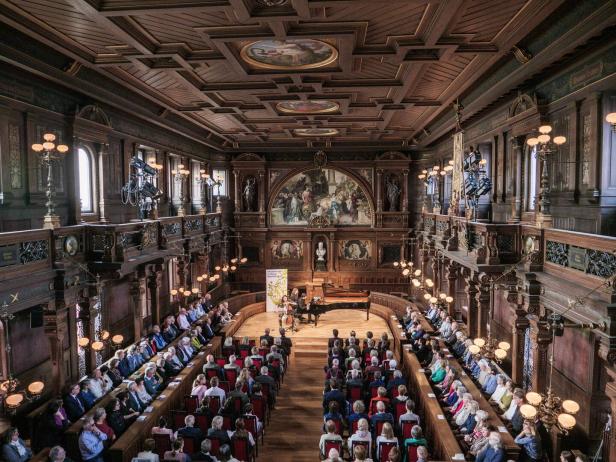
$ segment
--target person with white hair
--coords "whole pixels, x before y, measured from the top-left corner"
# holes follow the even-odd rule
[[[237,357],[234,355],[230,355],[229,358],[228,363],[224,364],[224,369],[234,369],[237,371],[238,375],[241,369],[239,365],[236,362]]]
[[[184,420],[185,426],[178,429],[175,436],[176,438],[181,437],[189,437],[194,438],[197,443],[202,440],[204,436],[200,428],[194,426],[195,422],[195,416],[188,414]]]
[[[343,462],[343,460],[340,456],[339,451],[334,448],[331,448],[327,456],[329,457],[324,461],[327,462]]]
[[[506,391],[506,377],[502,374],[498,374],[496,377],[497,384],[495,389],[489,399],[494,402],[499,402],[501,398]]]
[[[176,351],[175,347],[171,346],[167,349],[167,351],[171,356],[171,361],[174,365],[174,366],[180,368],[178,369],[183,369],[184,365],[176,353]]]
[[[492,431],[488,438],[488,444],[486,448],[477,454],[475,461],[478,462],[504,462],[506,459],[506,454],[503,447],[501,436],[498,432]]]
[[[352,453],[353,443],[358,442],[367,443],[368,447],[368,453],[371,454],[372,444],[372,438],[369,427],[368,421],[364,418],[359,418],[357,426],[357,431],[350,436],[347,441],[349,453]]]
[[[220,440],[221,446],[225,444],[229,444],[231,440],[228,432],[222,428],[224,421],[222,416],[218,415],[212,419],[211,423],[211,427],[208,431],[207,436],[209,438],[216,438]]]
[[[180,308],[179,313],[177,317],[177,323],[180,329],[185,330],[190,329],[190,323],[188,319],[187,310],[184,308]]]

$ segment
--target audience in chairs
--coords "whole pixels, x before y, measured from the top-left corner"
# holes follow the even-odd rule
[[[184,446],[184,441],[182,437],[178,437],[172,444],[172,449],[164,453],[163,460],[167,461],[190,462],[190,458],[187,454],[183,452]]]
[[[325,458],[326,444],[329,441],[339,442],[342,443],[342,438],[340,434],[336,433],[337,429],[334,421],[330,420],[325,423],[325,427],[326,433],[322,435],[319,444],[319,448],[321,452],[322,458]]]

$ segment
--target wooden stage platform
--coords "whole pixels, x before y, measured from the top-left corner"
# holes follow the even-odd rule
[[[351,330],[355,330],[359,339],[364,339],[367,331],[372,331],[377,339],[385,331],[390,337],[392,334],[385,320],[374,313],[366,322],[365,310],[349,309],[339,309],[330,311],[321,315],[317,327],[312,324],[298,324],[299,332],[292,332],[288,331],[287,335],[292,338],[329,339],[332,335],[332,330],[337,327],[340,332],[340,337],[346,337]],[[235,339],[247,336],[252,338],[262,336],[265,328],[271,328],[273,337],[278,335],[279,322],[278,313],[272,312],[258,314],[247,319],[234,335]]]

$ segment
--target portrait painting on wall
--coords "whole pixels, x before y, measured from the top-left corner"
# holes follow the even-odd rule
[[[271,247],[272,255],[273,259],[278,260],[301,260],[303,253],[303,242],[294,240],[274,240]]]
[[[371,255],[371,242],[364,240],[346,240],[340,242],[340,258],[347,260],[366,260],[370,259]]]
[[[281,187],[275,197],[270,214],[270,223],[274,226],[281,226],[290,225],[305,226],[317,219],[324,221],[334,226],[370,226],[372,222],[372,211],[370,203],[363,190],[356,181],[343,172],[332,169],[311,169],[292,176]]]

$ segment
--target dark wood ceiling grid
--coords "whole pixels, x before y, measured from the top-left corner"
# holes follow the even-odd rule
[[[422,140],[426,126],[441,114],[451,111],[451,102],[475,84],[489,69],[562,4],[564,0],[290,0],[284,7],[262,7],[254,0],[5,0],[14,15],[11,21],[36,38],[44,36],[57,48],[68,52],[77,60],[154,101],[193,124],[216,135],[220,149],[249,149],[260,145],[269,148],[312,145],[312,141],[294,134],[294,128],[337,128],[341,133],[330,142],[384,141],[397,143],[403,148]],[[271,71],[253,68],[240,57],[241,46],[262,39],[302,39],[319,39],[336,46],[339,59],[322,69]],[[290,115],[277,112],[277,101],[331,99],[340,105],[339,111],[324,115]]]

